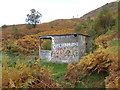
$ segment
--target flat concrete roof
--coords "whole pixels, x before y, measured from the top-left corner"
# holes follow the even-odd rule
[[[56,36],[63,36],[76,35],[80,35],[88,37],[89,37],[91,36],[79,33],[70,33],[66,34],[60,34],[48,35],[41,35],[38,37],[43,38],[48,38]]]

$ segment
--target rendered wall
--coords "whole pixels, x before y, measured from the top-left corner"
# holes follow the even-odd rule
[[[40,50],[40,54],[39,55],[42,60],[46,62],[49,62],[51,59],[51,52],[53,51],[49,50]]]
[[[80,57],[81,57],[85,55],[86,51],[86,37],[84,36],[79,36],[81,35],[78,36],[79,40],[78,38],[79,48],[79,52],[80,54],[79,53]]]
[[[77,35],[79,36],[70,35],[68,36],[56,36],[52,37],[52,48],[51,52],[50,50],[41,50],[40,53],[40,57],[45,60],[47,61],[45,62],[50,62],[63,63],[78,62],[81,56],[83,56],[86,51],[86,49],[85,36]]]

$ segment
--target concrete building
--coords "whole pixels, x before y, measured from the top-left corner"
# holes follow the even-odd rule
[[[42,60],[46,62],[64,63],[75,63],[79,61],[81,57],[85,55],[85,52],[86,54],[89,50],[90,52],[91,46],[90,48],[91,44],[91,40],[90,36],[78,33],[69,33],[71,34],[66,34],[50,35],[43,35],[39,36],[39,56],[41,59]],[[47,41],[45,40],[51,40],[48,42],[51,42],[50,45],[47,46],[52,47],[48,50],[44,50],[42,46],[43,41]],[[47,44],[48,43],[44,44],[46,46]]]

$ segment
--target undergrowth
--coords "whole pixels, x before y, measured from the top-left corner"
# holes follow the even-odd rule
[[[13,60],[6,57],[3,57],[2,60],[3,61],[2,66],[2,87],[5,88],[54,88],[59,86],[60,85],[56,83],[53,79],[51,74],[50,73],[52,68],[51,67],[41,66],[40,67],[40,62],[39,58],[36,62],[29,61],[31,62],[27,61],[23,61],[19,60],[11,61]]]

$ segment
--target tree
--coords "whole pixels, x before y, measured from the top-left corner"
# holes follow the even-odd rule
[[[34,9],[29,10],[31,11],[31,14],[27,14],[27,17],[26,22],[29,22],[27,23],[33,25],[34,29],[35,28],[37,23],[40,23],[40,17],[43,17],[41,16],[43,15]]]
[[[3,28],[6,28],[8,26],[4,24],[5,25],[0,26]]]
[[[114,22],[113,23],[113,18],[111,13],[109,9],[107,7],[103,7],[98,15],[95,20],[94,28],[97,32],[99,35],[103,33],[106,33],[112,26]],[[101,31],[100,29],[101,27]]]

